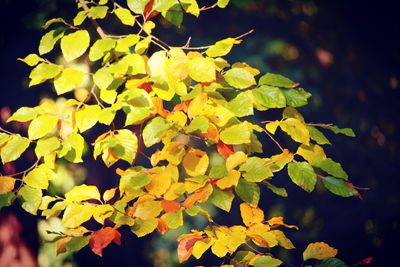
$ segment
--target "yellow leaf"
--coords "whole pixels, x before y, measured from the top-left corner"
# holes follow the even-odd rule
[[[207,58],[200,57],[196,57],[188,61],[188,70],[190,77],[194,80],[198,82],[208,82],[212,81],[216,79],[216,73],[215,75],[216,70],[214,62],[211,59]]]
[[[208,97],[206,93],[201,93],[195,97],[190,103],[188,107],[188,111],[187,113],[189,118],[191,119],[201,114],[204,108],[206,107],[207,103]]]
[[[280,225],[284,226],[288,228],[294,228],[298,230],[299,228],[297,226],[293,225],[288,225],[283,222],[283,217],[275,217],[271,218],[271,219],[267,221],[270,226],[273,227],[280,226]]]
[[[285,165],[293,160],[293,153],[291,153],[288,149],[284,149],[284,151],[280,154],[275,155],[265,161],[265,166],[268,166],[271,170],[272,172],[276,172],[281,170]]]
[[[98,121],[98,117],[100,113],[101,110],[100,106],[96,105],[85,105],[83,109],[78,110],[75,114],[75,116],[78,129],[79,128],[80,132],[83,132],[93,127]]]
[[[201,177],[190,178],[186,178],[185,181],[184,186],[185,184],[185,190],[189,193],[191,193],[204,186],[207,182],[207,176],[199,176]]]
[[[323,242],[318,242],[314,243],[310,243],[307,247],[305,251],[303,253],[303,260],[306,261],[309,259],[315,259],[320,260],[327,257],[335,257],[338,251],[338,250],[334,248]]]
[[[70,203],[65,210],[61,223],[63,227],[74,228],[89,220],[95,212],[96,208],[94,205],[86,204],[87,205],[82,205],[74,203]]]
[[[293,249],[295,248],[293,244],[285,235],[282,231],[278,230],[273,230],[269,232],[273,234],[274,234],[276,238],[277,239],[280,246],[286,249]]]
[[[243,68],[250,72],[253,76],[256,76],[260,74],[260,71],[258,69],[254,68],[253,68],[246,63],[244,62],[237,62],[232,65],[232,68]]]
[[[176,124],[180,127],[180,129],[184,127],[186,125],[187,117],[182,111],[176,111],[174,112],[170,112],[172,113],[168,114],[166,119],[170,122]]]
[[[143,26],[144,31],[149,34],[151,34],[152,30],[156,27],[155,26],[154,22],[153,22],[149,20],[149,21],[146,22]]]
[[[277,121],[267,123],[265,126],[266,130],[269,132],[273,134],[275,134],[275,132],[278,126],[280,125],[279,121],[275,120]]]
[[[95,199],[100,201],[100,194],[96,186],[88,186],[84,184],[82,184],[84,185],[76,186],[70,191],[65,194],[65,198],[68,200],[77,201],[81,201],[91,199]]]
[[[257,244],[261,246],[268,247],[273,247],[277,245],[278,245],[278,241],[276,237],[269,231],[270,227],[266,225],[261,223],[257,223],[249,227],[246,232],[247,236],[251,239]]]
[[[108,205],[100,205],[96,206],[95,213],[94,211],[93,217],[95,220],[101,224],[104,224],[104,220],[112,216],[114,209],[112,206],[107,204]]]
[[[145,187],[149,193],[154,195],[158,197],[160,197],[166,192],[169,187],[171,183],[171,177],[167,170],[166,172],[165,170],[158,174],[152,174],[152,178],[151,182],[147,185]]]
[[[191,176],[196,176],[205,174],[209,164],[209,158],[206,152],[198,149],[191,148],[187,154],[185,156],[183,160],[183,166],[188,174]]]
[[[229,156],[226,162],[226,167],[228,171],[233,169],[239,165],[245,162],[246,162],[247,158],[247,154],[241,151],[239,151]]]
[[[106,202],[113,198],[115,194],[117,188],[111,188],[113,189],[106,190],[103,194],[103,200]]]
[[[215,239],[213,238],[208,238],[201,240],[197,241],[193,247],[193,251],[192,252],[193,256],[199,259],[205,251],[206,251],[215,243]]]
[[[209,102],[206,107],[201,110],[201,114],[199,115],[203,115],[209,119],[218,126],[221,127],[225,126],[225,125],[228,121],[234,117],[235,117],[233,113],[222,105],[209,101]]]
[[[264,211],[257,207],[255,208],[246,203],[241,203],[240,206],[241,215],[244,223],[247,226],[249,226],[256,223],[261,223],[263,220],[264,222]]]
[[[54,84],[57,94],[60,95],[70,91],[81,84],[83,80],[84,76],[84,73],[80,71],[69,68],[65,68],[67,69],[64,69],[61,75],[57,76],[54,80]]]
[[[163,209],[162,210],[161,202],[159,201],[150,200],[140,201],[140,197],[134,205],[134,213],[132,214],[135,218],[136,217],[140,218],[144,220],[154,218],[158,216]]]
[[[11,177],[5,176],[1,176],[0,179],[0,194],[5,194],[3,193],[11,192],[14,188],[15,183],[15,179]]]
[[[214,229],[217,239],[212,246],[212,252],[219,257],[222,257],[226,255],[226,253],[234,253],[241,244],[245,243],[246,235],[245,228],[242,226],[233,226],[229,228],[225,226],[223,226]]]
[[[151,233],[156,229],[158,224],[158,220],[154,218],[143,220],[139,218],[138,217],[135,221],[134,225],[131,227],[131,231],[139,237],[141,237]]]
[[[239,180],[242,173],[236,170],[231,170],[227,173],[229,173],[227,177],[224,177],[220,179],[216,182],[216,185],[221,189],[225,189],[230,188],[233,186],[237,186]]]
[[[282,130],[288,134],[294,141],[304,144],[309,145],[310,135],[309,137],[309,132],[305,125],[300,121],[297,119],[291,118],[289,118],[285,120],[280,122],[280,126]]]
[[[309,146],[302,144],[301,144],[298,149],[296,153],[296,154],[300,155],[310,163],[310,164],[317,159],[325,159],[327,158],[322,147],[316,144],[310,144]]]
[[[167,200],[174,200],[178,198],[179,197],[184,194],[185,190],[185,184],[183,183],[174,183],[169,187],[167,191],[164,195],[164,199]]]

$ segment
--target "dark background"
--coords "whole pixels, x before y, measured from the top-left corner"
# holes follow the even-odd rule
[[[285,231],[297,248],[294,252],[280,255],[294,264],[301,264],[301,253],[309,242],[324,241],[339,250],[338,257],[350,265],[370,256],[375,257],[370,266],[396,266],[399,234],[399,138],[400,54],[398,38],[400,31],[398,20],[398,6],[389,1],[311,1],[235,0],[225,9],[215,9],[203,12],[197,20],[185,15],[183,28],[168,27],[155,30],[155,34],[171,45],[184,45],[188,37],[192,35],[192,45],[208,45],[227,37],[238,36],[254,28],[255,32],[244,38],[242,44],[235,47],[227,58],[229,62],[242,61],[260,69],[262,73],[269,72],[279,73],[291,78],[313,94],[309,106],[300,109],[307,121],[333,123],[342,128],[350,127],[356,132],[356,138],[327,134],[334,146],[326,148],[327,155],[340,162],[349,175],[352,184],[370,190],[360,190],[363,200],[355,198],[344,199],[326,192],[321,187],[310,195],[293,185],[284,173],[277,177],[278,185],[288,187],[289,198],[283,199],[263,189],[260,205],[268,214],[283,214],[286,222],[300,226],[300,231],[289,230]],[[1,78],[1,113],[7,111],[6,106],[13,112],[21,106],[36,106],[43,95],[54,95],[49,83],[27,88],[30,67],[15,59],[36,52],[41,36],[45,33],[39,27],[48,19],[61,16],[71,22],[75,12],[74,1],[60,0],[1,0],[0,32]],[[122,248],[113,245],[103,251],[103,258],[98,257],[85,248],[74,257],[80,266],[94,265],[103,266],[147,266],[151,264],[146,255],[158,247],[149,241],[138,240],[127,230],[122,239]],[[23,225],[23,238],[36,254],[39,247],[35,224],[36,218],[22,211],[18,204],[10,208],[2,209],[1,213],[16,213]],[[211,253],[206,253],[209,257],[200,262],[190,261],[186,266],[221,264]],[[239,201],[234,201],[231,223],[240,223],[240,216],[237,211]],[[108,31],[118,32],[113,23],[100,22]],[[259,113],[259,119],[270,119],[275,113]],[[215,220],[224,224],[226,214],[221,213]],[[22,128],[12,129],[1,121],[2,127],[23,132]],[[89,164],[88,171],[101,172]],[[18,169],[22,170],[25,163],[19,163]],[[177,243],[171,243],[173,254]],[[199,1],[209,6],[212,1]],[[271,144],[270,152],[277,152]],[[98,179],[106,179],[107,172]],[[155,253],[152,258],[161,257]]]

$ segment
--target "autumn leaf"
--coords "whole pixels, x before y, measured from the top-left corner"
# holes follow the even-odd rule
[[[233,154],[234,154],[233,146],[232,145],[228,145],[223,142],[220,139],[217,145],[217,149],[219,153],[223,156],[228,157]]]
[[[180,203],[176,201],[172,200],[167,200],[163,199],[161,202],[161,205],[163,209],[166,213],[172,213],[178,211],[180,208]]]
[[[109,227],[105,227],[91,234],[91,238],[89,244],[90,247],[94,253],[100,256],[102,256],[102,249],[108,246],[112,241],[118,245],[120,246],[121,244],[121,235],[116,229],[116,228]]]
[[[182,262],[187,260],[191,255],[193,250],[193,247],[197,241],[202,240],[203,238],[201,235],[197,234],[192,234],[180,240],[179,244],[177,249],[179,262],[182,263]]]
[[[209,184],[198,190],[193,194],[188,197],[183,203],[183,205],[185,208],[189,208],[196,204],[198,202],[202,203],[206,201],[211,194],[212,192],[212,186]]]
[[[264,211],[257,207],[253,207],[246,203],[241,203],[240,206],[241,215],[244,223],[247,226],[249,226],[255,223],[261,223],[264,219]]]
[[[323,258],[330,257],[335,257],[338,251],[334,248],[323,242],[318,242],[314,243],[310,243],[307,247],[305,251],[303,253],[303,260],[306,261],[309,259],[315,259],[322,260]]]

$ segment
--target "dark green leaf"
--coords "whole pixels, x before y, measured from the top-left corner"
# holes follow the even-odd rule
[[[335,125],[336,126],[323,126],[323,128],[328,129],[332,131],[336,134],[340,133],[346,135],[346,136],[355,137],[355,135],[354,131],[350,128],[345,128],[341,129],[339,128]]]
[[[317,262],[314,266],[315,267],[347,267],[347,266],[344,262],[337,258],[333,258],[327,257]]]
[[[328,159],[318,159],[313,162],[312,161],[312,165],[320,168],[327,173],[335,177],[342,178],[346,180],[348,179],[348,175],[347,174],[342,168],[340,163],[337,163],[330,158],[326,158]]]
[[[70,241],[67,243],[66,248],[67,252],[75,252],[80,250],[87,245],[88,245],[91,237],[90,235],[86,236],[82,236],[72,237]]]
[[[333,193],[340,196],[344,197],[348,197],[353,196],[358,194],[358,193],[354,188],[348,187],[344,180],[331,177],[328,176],[323,179],[322,180],[326,188]]]
[[[312,126],[306,125],[307,130],[308,129],[310,136],[310,138],[316,142],[321,145],[327,144],[331,144],[330,141],[326,138],[324,134],[314,127]]]
[[[216,187],[214,187],[212,193],[209,198],[212,204],[219,208],[228,212],[230,211],[232,202],[235,196],[234,195],[230,189],[228,190],[222,190]]]
[[[246,181],[245,179],[239,179],[238,185],[235,188],[235,193],[244,201],[254,207],[257,207],[258,205],[259,200],[260,196],[260,191],[259,186],[255,183]]]
[[[312,192],[314,189],[315,185],[317,181],[317,177],[311,165],[306,162],[292,162],[288,164],[288,172],[289,176],[295,184],[299,186],[303,189],[308,192]]]
[[[256,101],[263,106],[269,108],[282,108],[286,106],[286,100],[285,96],[279,88],[270,86],[261,86],[261,87],[254,89],[251,91]]]
[[[8,193],[0,194],[0,212],[2,208],[5,207],[11,206],[14,201],[16,198],[16,197],[15,193],[11,192],[6,192]]]
[[[228,172],[226,168],[225,164],[216,164],[218,165],[214,165],[211,169],[209,175],[210,178],[220,178],[228,176]]]

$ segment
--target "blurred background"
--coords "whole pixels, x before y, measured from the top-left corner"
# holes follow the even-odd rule
[[[367,257],[374,257],[370,266],[396,266],[397,260],[400,212],[399,151],[400,52],[398,38],[400,30],[396,5],[392,1],[272,0],[232,0],[226,8],[209,10],[201,13],[199,19],[186,15],[180,29],[157,17],[162,26],[153,33],[171,45],[183,46],[191,35],[193,46],[210,45],[221,39],[238,36],[252,29],[252,33],[225,58],[231,63],[244,61],[263,72],[279,73],[297,82],[313,95],[308,106],[299,109],[308,122],[334,123],[341,128],[350,127],[356,134],[356,138],[327,134],[333,146],[325,148],[327,155],[342,164],[354,185],[368,190],[359,190],[363,199],[353,198],[345,199],[324,191],[322,187],[309,194],[294,185],[284,171],[274,180],[288,189],[289,198],[283,198],[263,189],[260,204],[268,216],[282,215],[287,223],[298,225],[301,229],[284,231],[298,249],[294,251],[274,250],[276,255],[295,265],[301,265],[301,254],[309,242],[324,241],[339,250],[338,257],[350,266]],[[203,221],[194,219],[190,226],[161,236],[157,233],[141,239],[136,238],[128,229],[122,232],[122,246],[111,245],[104,250],[102,259],[93,254],[88,247],[74,255],[55,256],[55,246],[42,241],[48,239],[44,229],[59,227],[59,221],[53,220],[46,223],[22,210],[19,204],[0,210],[0,266],[14,246],[22,255],[14,266],[132,266],[177,266],[176,237],[181,233],[186,233],[193,227],[202,228]],[[48,19],[61,16],[72,22],[75,13],[75,0],[0,0],[0,34],[1,76],[0,126],[13,132],[26,133],[27,124],[17,123],[4,124],[8,117],[21,106],[35,106],[44,98],[55,98],[56,94],[48,82],[28,89],[29,67],[16,59],[36,52],[41,36],[45,33],[40,27]],[[52,185],[53,192],[65,192],[85,179],[88,184],[95,184],[104,189],[117,184],[115,170],[99,167],[99,162],[89,161],[87,165],[81,166],[60,162],[61,183]],[[34,160],[33,153],[26,153],[25,158],[2,166],[1,173],[11,173],[26,169]],[[201,261],[187,261],[185,266],[221,264],[221,260],[207,252]],[[119,33],[124,32],[115,21],[100,22],[107,32]],[[235,200],[229,223],[240,224],[239,201]],[[279,118],[280,113],[257,113],[259,120]],[[214,210],[215,221],[224,224],[227,216],[224,212]],[[268,155],[275,153],[275,147],[265,140],[264,149]],[[102,132],[90,131],[89,141]],[[215,2],[207,0],[198,3],[208,6]],[[48,54],[53,60],[59,52]]]

